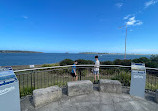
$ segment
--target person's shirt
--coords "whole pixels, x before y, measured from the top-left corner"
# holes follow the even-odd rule
[[[73,73],[77,72],[76,71],[76,65],[74,64],[73,63],[72,70],[71,72]],[[74,71],[75,69],[75,72]]]
[[[99,71],[99,69],[100,63],[98,59],[95,63],[94,67],[94,71]]]

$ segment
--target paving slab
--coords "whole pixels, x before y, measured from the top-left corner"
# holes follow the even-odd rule
[[[157,111],[158,107],[158,104],[144,99],[131,96],[128,94],[122,94],[110,93],[106,93],[95,91],[89,94],[77,96],[70,97],[66,95],[63,94],[62,98],[59,100],[45,105],[45,106],[38,108],[34,108],[32,105],[31,100],[31,96],[24,98],[21,101],[21,106],[22,110],[20,111]]]

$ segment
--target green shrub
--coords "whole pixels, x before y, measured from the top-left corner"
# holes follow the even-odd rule
[[[73,65],[74,61],[70,59],[66,59],[62,60],[59,64],[61,65],[59,66],[69,65]]]
[[[123,71],[122,71],[117,75],[114,76],[110,79],[115,80],[119,80],[122,84],[126,86],[130,86],[131,76],[131,74],[127,72]]]
[[[128,60],[123,60],[117,59],[113,61],[113,64],[116,65],[121,65],[130,66],[131,64],[131,60],[130,59]]]
[[[145,89],[146,88],[147,89],[156,91],[158,88],[158,84],[156,85],[152,84],[148,82],[147,81]]]
[[[117,59],[113,61],[113,64],[116,65],[121,65],[122,61],[123,60]]]
[[[79,59],[77,60],[78,64],[78,65],[87,64],[94,64],[94,62],[90,60],[87,60]]]
[[[136,63],[146,63],[150,61],[151,60],[145,57],[140,57],[142,58],[136,59],[131,60]]]
[[[113,65],[113,62],[111,61],[104,61],[99,63],[102,65]]]
[[[22,96],[31,95],[34,89],[34,87],[30,88],[32,87],[27,87],[29,88],[20,89],[20,94],[21,98]]]
[[[44,64],[40,67],[48,67],[59,66],[59,64],[57,63],[53,64]]]
[[[109,69],[111,68],[107,69],[102,68],[98,71],[103,75],[112,75],[120,73],[118,71],[120,70],[116,69]]]
[[[151,55],[150,60],[153,62],[157,62],[158,64],[158,55]]]
[[[131,65],[131,60],[130,59],[128,60],[122,60],[122,64],[120,65],[129,66]]]
[[[81,71],[81,76],[86,76],[88,72],[87,71],[86,69],[85,69]]]

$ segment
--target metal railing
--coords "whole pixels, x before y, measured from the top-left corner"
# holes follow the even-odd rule
[[[68,65],[66,66],[58,66],[50,67],[38,68],[30,69],[18,70],[14,71],[19,81],[20,96],[23,96],[32,94],[33,90],[36,89],[43,88],[55,85],[62,87],[66,86],[67,82],[72,80],[71,74],[70,74],[72,69],[72,65]],[[119,80],[122,84],[124,86],[128,87],[130,86],[131,74],[131,66],[113,65],[100,65],[100,71],[99,69],[100,75],[100,79],[106,79]],[[156,68],[145,68],[147,69],[146,82],[146,91],[155,91],[157,88],[158,90],[158,69]],[[77,65],[77,68],[78,80],[91,80],[93,83],[94,79],[93,70],[94,65]]]

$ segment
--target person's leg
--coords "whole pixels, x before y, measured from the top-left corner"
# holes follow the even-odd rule
[[[96,82],[96,71],[94,71],[94,85]]]
[[[72,80],[73,82],[73,74],[71,72]]]
[[[99,72],[97,75],[99,81]]]
[[[94,74],[94,81],[96,81],[96,74]]]
[[[97,71],[97,76],[98,82],[99,84],[99,71]]]
[[[76,76],[76,82],[78,80],[78,76]]]
[[[76,74],[72,73],[72,81],[75,81],[75,75]]]
[[[74,78],[72,76],[72,81],[74,81]]]

